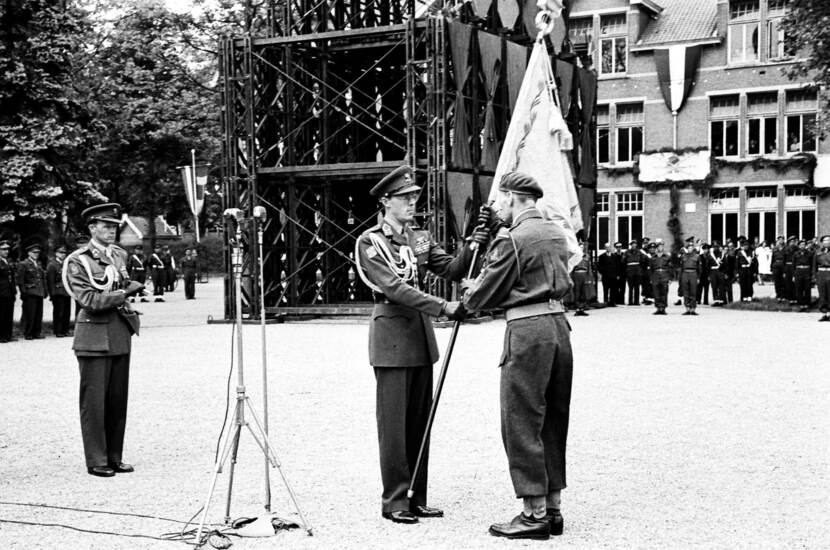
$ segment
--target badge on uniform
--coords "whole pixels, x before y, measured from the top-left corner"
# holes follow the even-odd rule
[[[368,259],[370,259],[374,258],[377,254],[378,253],[374,246],[367,246],[365,250]]]
[[[430,247],[430,242],[428,236],[420,236],[416,238],[414,246],[413,251],[415,255],[419,255],[428,252]]]
[[[69,263],[69,270],[72,275],[77,275],[81,272],[80,271],[77,265],[73,263]]]

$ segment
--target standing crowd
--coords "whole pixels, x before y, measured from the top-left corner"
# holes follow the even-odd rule
[[[675,254],[667,253],[662,239],[632,240],[626,250],[621,242],[605,243],[605,251],[592,261],[586,243],[584,260],[571,271],[574,283],[573,302],[579,315],[587,315],[585,310],[595,293],[596,283],[602,281],[602,303],[609,308],[624,305],[655,305],[655,315],[665,315],[668,302],[668,287],[671,280],[678,280],[678,296],[675,305],[685,307],[684,315],[697,315],[698,304],[720,307],[735,300],[734,284],[738,283],[738,299],[743,302],[755,301],[755,285],[763,285],[770,281],[774,284],[776,301],[798,307],[803,312],[813,307],[812,286],[817,286],[822,321],[830,321],[830,234],[812,240],[779,237],[771,248],[764,242],[752,242],[739,236],[736,243],[729,238],[723,247],[720,242],[705,243],[690,236]]]
[[[0,240],[0,344],[18,340],[14,335],[14,315],[15,303],[19,295],[21,306],[20,331],[25,340],[44,339],[42,326],[44,301],[47,297],[52,303],[52,329],[56,337],[66,337],[72,334],[70,322],[72,308],[71,299],[63,280],[66,259],[69,252],[67,245],[60,244],[55,247],[51,257],[43,258],[44,246],[37,240],[29,240],[20,246],[17,262],[10,257],[12,245],[8,240]],[[130,279],[143,285],[150,278],[153,282],[153,294],[156,302],[163,302],[165,293],[174,292],[179,275],[183,277],[185,299],[195,299],[195,284],[200,272],[200,263],[195,249],[187,249],[184,256],[177,262],[167,245],[156,245],[151,255],[144,255],[142,245],[136,245],[128,255],[126,269]],[[148,297],[142,292],[131,297],[131,301],[149,302]],[[87,238],[77,240],[73,251],[81,249],[89,244]]]

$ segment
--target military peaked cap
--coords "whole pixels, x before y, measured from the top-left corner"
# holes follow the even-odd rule
[[[106,203],[94,206],[85,209],[81,214],[87,224],[96,221],[108,222],[117,224],[121,222],[121,206],[116,203]]]
[[[397,168],[386,176],[376,185],[370,191],[371,195],[377,197],[386,197],[418,191],[422,188],[415,183],[414,171],[408,166],[403,165]]]
[[[35,239],[31,239],[24,247],[27,252],[28,252],[35,249],[40,250],[42,250],[42,246],[39,240]]]
[[[4,248],[6,249],[10,248],[10,245],[8,241],[4,240],[0,240],[0,248]]]
[[[64,245],[60,245],[56,247],[55,251],[56,253],[60,252],[65,253],[67,252],[67,247]]]
[[[517,193],[530,195],[538,199],[542,197],[544,193],[540,185],[532,176],[519,172],[509,172],[504,175],[499,183],[499,188],[504,191],[509,191]]]

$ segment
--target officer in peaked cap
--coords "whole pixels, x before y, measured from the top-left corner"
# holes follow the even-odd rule
[[[698,283],[702,269],[702,258],[694,245],[695,241],[694,237],[689,237],[686,241],[686,246],[680,257],[680,286],[686,311],[682,315],[698,315],[696,311],[697,301],[697,289]]]
[[[8,257],[10,248],[10,243],[5,240],[0,240],[0,343],[6,343],[14,340],[13,335],[13,326],[14,304],[16,296],[15,279],[15,271]]]
[[[42,328],[43,302],[46,295],[45,272],[39,260],[42,248],[40,241],[33,238],[24,246],[27,257],[17,264],[16,282],[20,290],[22,306],[21,328],[26,340],[39,339],[44,338],[41,332]]]
[[[428,271],[446,279],[457,281],[465,276],[473,255],[470,247],[464,246],[456,258],[443,251],[427,231],[416,227],[414,218],[420,189],[409,166],[401,166],[382,179],[370,192],[383,206],[383,220],[357,238],[355,255],[357,271],[364,283],[373,291],[375,304],[369,331],[369,362],[373,366],[376,379],[376,413],[382,484],[382,516],[396,523],[413,524],[421,517],[441,517],[441,510],[427,506],[427,452],[411,500],[407,495],[419,447],[425,430],[432,399],[433,364],[439,358],[431,318],[443,314],[455,319],[463,318],[463,309],[458,302],[448,302],[423,291],[424,279]],[[483,229],[474,235],[477,242],[486,243],[490,234]]]
[[[795,255],[798,250],[798,244],[797,246],[798,237],[792,235],[787,239],[787,243],[784,249],[784,288],[786,301],[793,305],[797,304],[795,286]]]
[[[90,241],[72,253],[65,261],[63,272],[64,286],[82,308],[77,315],[73,347],[79,363],[80,379],[80,415],[85,457],[88,473],[102,477],[112,477],[115,473],[132,472],[134,467],[121,461],[126,418],[131,341],[131,336],[138,333],[138,317],[128,304],[129,297],[141,290],[144,286],[129,280],[126,251],[114,244],[117,226],[120,222],[120,206],[114,202],[87,208],[82,214],[90,233]]]
[[[46,270],[46,279],[48,294],[52,303],[53,315],[53,330],[56,337],[64,337],[69,335],[69,324],[71,308],[71,300],[63,284],[63,278],[62,274],[64,261],[67,253],[67,249],[65,245],[60,245],[56,247],[54,257],[48,262]]]

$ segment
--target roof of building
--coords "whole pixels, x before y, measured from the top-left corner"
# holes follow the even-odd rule
[[[649,23],[638,42],[637,47],[661,45],[668,45],[678,43],[697,42],[705,40],[718,39],[717,26],[717,0],[659,0],[659,4],[664,8],[658,17]]]
[[[150,229],[150,222],[146,217],[140,216],[130,216],[123,213],[122,220],[122,236],[125,231],[133,234],[139,239],[149,238],[151,234]],[[155,218],[155,235],[157,239],[179,238],[174,228],[167,223],[163,216],[160,215]]]

